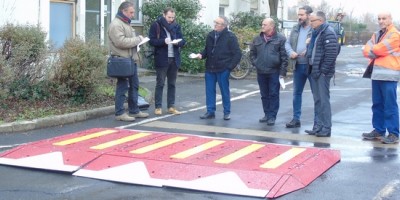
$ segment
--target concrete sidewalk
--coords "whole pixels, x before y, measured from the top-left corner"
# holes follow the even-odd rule
[[[51,116],[43,118],[8,123],[0,124],[0,133],[9,133],[26,131],[43,128],[62,125],[74,123],[87,120],[114,114],[114,106],[109,106],[107,107],[97,108],[92,110],[88,110],[60,115]],[[151,91],[155,88],[146,88],[146,83],[142,84],[142,81],[155,81],[155,71],[142,68],[138,68],[138,72],[139,76],[140,86],[147,90],[147,96],[143,97],[145,100],[151,104],[153,96],[153,94]],[[184,73],[179,73],[178,76],[188,76],[203,77],[204,75],[203,73],[195,75]]]

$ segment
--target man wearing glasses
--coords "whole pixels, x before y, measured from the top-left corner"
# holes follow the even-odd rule
[[[332,124],[331,119],[330,90],[330,81],[335,72],[336,59],[339,52],[339,47],[337,35],[331,26],[327,23],[325,14],[321,11],[319,11],[310,15],[311,26],[313,29],[312,35],[309,41],[307,51],[307,56],[309,60],[310,83],[312,86],[312,94],[313,92],[315,114],[314,119],[314,124],[312,130],[305,130],[310,135],[314,135],[318,137],[330,137]]]
[[[218,83],[221,92],[224,116],[223,117],[224,120],[230,120],[231,106],[230,98],[229,79],[230,71],[235,68],[240,61],[242,55],[236,35],[228,30],[228,19],[224,16],[220,16],[214,20],[214,30],[209,33],[206,39],[206,46],[202,52],[196,55],[196,58],[201,59],[206,59],[205,85],[206,89],[206,102],[207,112],[199,118],[203,119],[211,119],[215,118],[216,104],[216,83]]]

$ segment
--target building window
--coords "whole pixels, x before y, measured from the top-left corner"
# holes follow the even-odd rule
[[[219,7],[219,16],[225,16],[225,7]]]
[[[136,23],[142,23],[142,13],[140,8],[142,7],[142,0],[128,0],[134,4],[135,10],[136,11],[135,13],[134,20],[133,18],[132,23],[138,24]]]

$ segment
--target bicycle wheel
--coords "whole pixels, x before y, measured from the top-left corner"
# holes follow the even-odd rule
[[[247,56],[243,56],[243,57],[238,65],[232,70],[230,74],[230,78],[237,80],[242,79],[243,79],[250,73],[251,69],[251,64]]]

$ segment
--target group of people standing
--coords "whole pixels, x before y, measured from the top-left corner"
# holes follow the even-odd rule
[[[262,21],[261,32],[253,39],[250,49],[250,56],[252,63],[257,68],[257,81],[259,85],[264,116],[258,121],[270,126],[274,125],[279,108],[280,79],[286,76],[288,65],[293,71],[293,118],[286,124],[287,128],[301,127],[301,115],[302,95],[307,79],[309,81],[314,101],[314,123],[312,128],[304,132],[319,137],[331,137],[332,118],[330,102],[330,83],[335,71],[335,65],[340,49],[336,33],[328,23],[325,14],[321,11],[314,12],[310,6],[304,6],[298,9],[298,24],[294,26],[288,38],[277,31],[276,24],[272,18],[267,18]],[[381,13],[378,19],[382,30],[374,34],[364,49],[364,55],[371,59],[372,77],[373,109],[373,132],[361,134],[366,139],[380,139],[385,143],[398,143],[399,131],[399,118],[396,100],[396,88],[400,70],[400,55],[399,34],[391,22],[391,13]],[[230,120],[231,106],[229,83],[229,74],[237,65],[240,61],[242,55],[236,35],[228,29],[229,25],[228,18],[219,15],[214,21],[214,29],[207,36],[204,50],[191,58],[206,59],[205,83],[206,103],[207,110],[205,114],[201,115],[201,119],[215,119],[216,105],[216,84],[218,83],[222,98],[224,120]],[[162,115],[162,100],[164,84],[167,78],[167,112],[171,114],[181,114],[175,107],[176,80],[181,61],[180,50],[186,43],[179,24],[175,22],[175,12],[173,8],[166,8],[163,13],[151,26],[149,32],[150,43],[155,49],[154,56],[156,73],[155,104],[155,115]],[[136,36],[133,28],[129,26],[130,20],[134,14],[133,4],[129,2],[124,2],[120,5],[118,14],[109,26],[110,51],[112,56],[132,57],[136,62],[137,58],[136,46],[143,40],[143,36]],[[117,120],[132,121],[137,117],[148,117],[147,113],[141,113],[137,106],[138,88],[137,72],[132,78],[118,78],[115,101],[115,114]],[[125,113],[123,105],[128,90],[128,114]],[[385,137],[386,128],[390,134]]]

